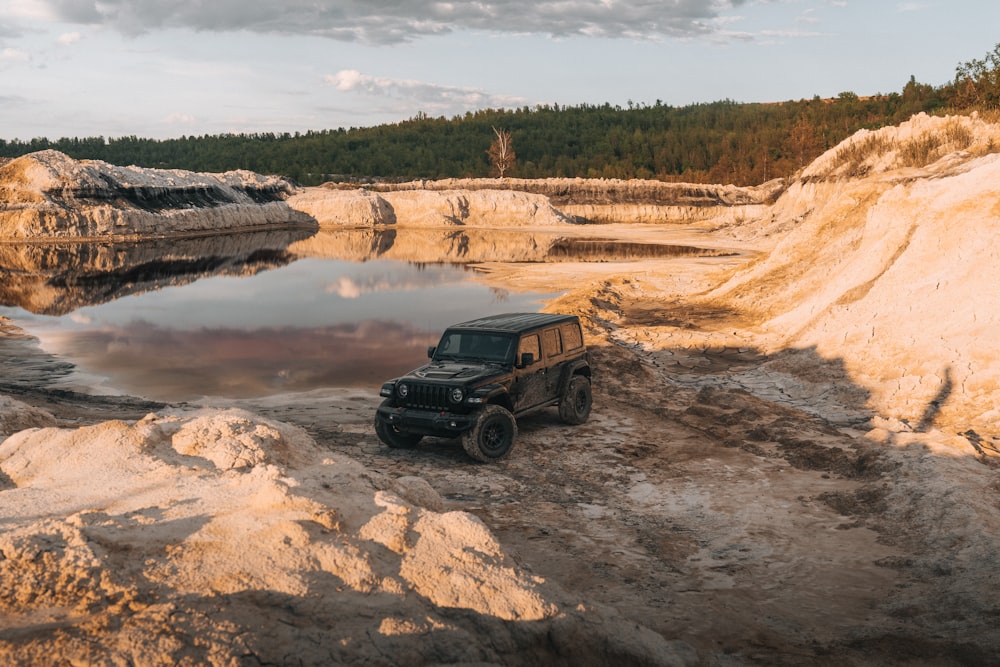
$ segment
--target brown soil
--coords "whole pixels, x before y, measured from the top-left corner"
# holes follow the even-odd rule
[[[595,407],[590,422],[578,427],[563,425],[554,410],[522,419],[516,454],[498,465],[473,464],[455,441],[427,439],[415,450],[388,450],[375,439],[370,424],[375,397],[357,396],[336,406],[253,405],[255,411],[305,426],[321,445],[348,454],[370,468],[393,477],[418,475],[445,498],[445,509],[473,512],[487,524],[524,569],[583,598],[619,609],[622,615],[665,636],[692,644],[704,664],[997,664],[996,605],[976,589],[975,573],[935,570],[946,557],[915,510],[906,523],[896,521],[914,488],[894,498],[889,489],[928,461],[920,450],[899,452],[812,415],[738,389],[715,386],[712,365],[701,371],[709,382],[701,390],[678,386],[656,356],[599,343],[594,347]],[[989,476],[992,468],[974,460],[957,475]]]

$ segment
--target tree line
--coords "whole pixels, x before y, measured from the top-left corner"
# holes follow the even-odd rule
[[[78,159],[100,159],[114,164],[213,172],[241,169],[284,176],[308,186],[331,180],[398,180],[487,177],[493,168],[489,152],[498,128],[507,134],[511,152],[516,148],[516,160],[506,167],[505,174],[522,178],[562,177],[644,179],[748,185],[790,175],[856,131],[898,124],[918,112],[939,113],[1000,108],[1000,44],[983,59],[959,64],[954,81],[938,87],[917,82],[912,76],[900,92],[863,97],[847,91],[832,99],[813,99],[772,103],[743,103],[727,100],[676,107],[657,101],[653,104],[552,106],[548,105],[510,109],[486,109],[448,118],[421,114],[401,122],[375,126],[290,133],[257,133],[187,136],[162,141],[131,136],[0,141],[0,157],[14,157],[50,147]]]

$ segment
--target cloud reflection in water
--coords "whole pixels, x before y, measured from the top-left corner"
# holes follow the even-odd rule
[[[79,372],[66,383],[77,388],[96,385],[94,375],[104,379],[102,390],[118,390],[158,400],[183,400],[211,394],[239,398],[326,387],[371,386],[424,362],[427,346],[435,343],[444,325],[495,312],[536,310],[547,295],[498,291],[476,281],[463,262],[538,252],[538,242],[523,235],[478,233],[474,242],[457,244],[453,238],[467,233],[453,230],[405,234],[392,230],[357,230],[341,233],[288,230],[191,239],[165,239],[126,244],[92,243],[4,246],[0,252],[0,312],[39,339],[44,350],[77,365]],[[463,249],[461,262],[454,254],[456,246]]]

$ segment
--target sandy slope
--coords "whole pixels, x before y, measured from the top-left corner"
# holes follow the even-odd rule
[[[294,657],[295,664],[504,662],[511,659],[546,662],[551,642],[564,645],[560,657],[569,664],[595,654],[606,659],[668,664],[685,660],[685,648],[579,602],[517,567],[483,523],[466,512],[442,512],[442,498],[422,479],[408,475],[391,480],[343,456],[321,451],[302,430],[231,409],[184,415],[150,415],[134,424],[116,421],[75,429],[28,429],[8,438],[0,448],[4,474],[0,574],[5,584],[1,598],[0,654],[6,662],[42,664],[57,651],[61,661],[95,664],[285,664]]]

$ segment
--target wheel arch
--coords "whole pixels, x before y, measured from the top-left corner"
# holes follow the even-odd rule
[[[486,402],[487,404],[498,405],[513,413],[513,403],[509,394],[505,391],[501,391],[489,396]]]
[[[592,380],[592,373],[590,365],[586,359],[579,359],[569,363],[564,367],[562,376],[560,380],[559,390],[561,395],[565,391],[573,377],[578,376],[583,376]]]

